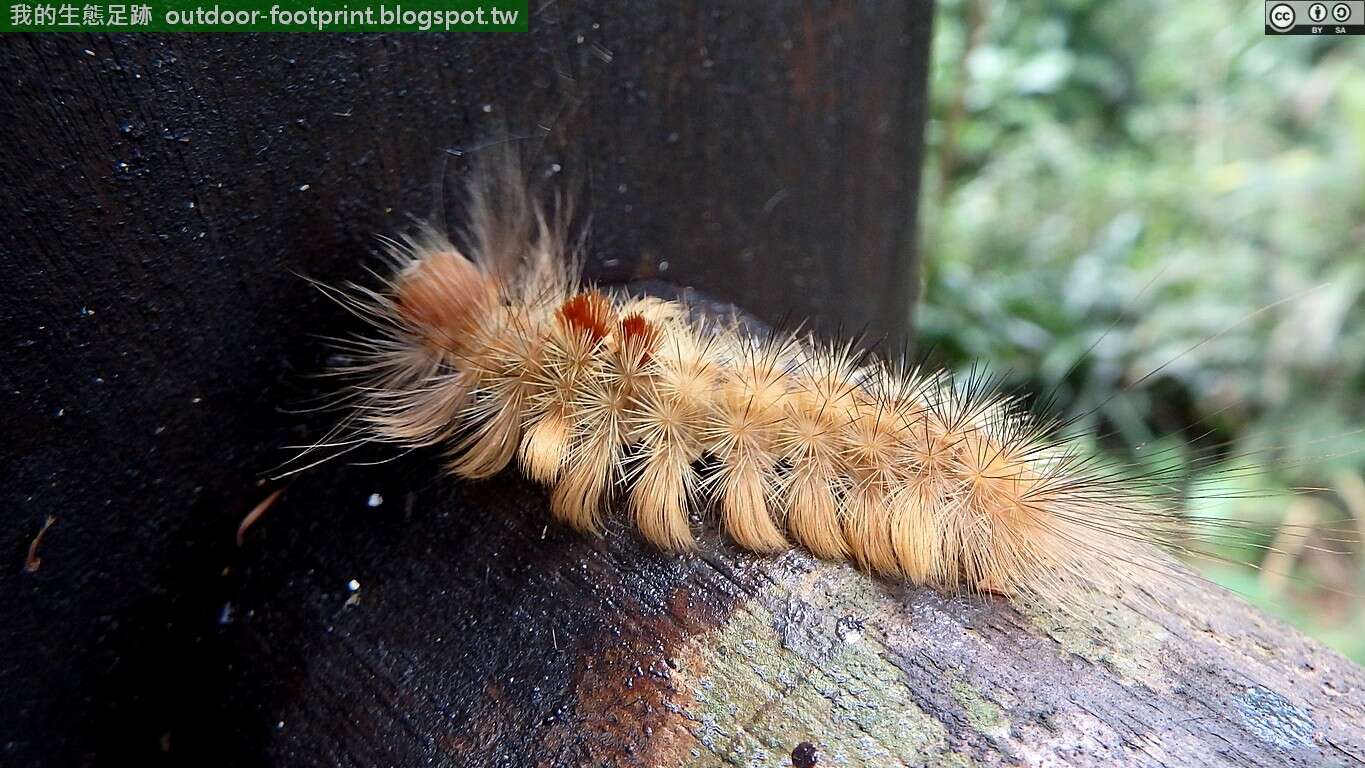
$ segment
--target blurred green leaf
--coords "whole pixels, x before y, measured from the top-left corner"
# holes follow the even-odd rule
[[[1185,468],[1191,514],[1250,522],[1265,541],[1279,530],[1295,487],[1327,488],[1343,472],[1365,475],[1365,129],[1365,48],[1358,39],[1264,36],[1258,2],[1149,2],[952,0],[942,5],[936,35],[923,228],[925,285],[916,318],[921,344],[939,364],[961,369],[983,360],[1006,374],[1008,386],[1055,394],[1078,431],[1141,468]],[[1317,598],[1294,601],[1317,609],[1281,613],[1365,661],[1365,608],[1324,597],[1343,584],[1322,584]],[[1266,607],[1281,597],[1259,594],[1264,549],[1242,543],[1214,553],[1243,567],[1221,566],[1217,578]],[[1315,494],[1353,525],[1349,504],[1329,491]],[[1305,566],[1305,581],[1343,577],[1313,573]]]

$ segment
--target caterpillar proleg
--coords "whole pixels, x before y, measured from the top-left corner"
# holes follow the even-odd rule
[[[1130,478],[1123,469],[1090,456],[1051,423],[978,378],[963,379],[862,352],[853,341],[826,341],[802,332],[752,333],[736,324],[700,320],[683,301],[614,292],[587,284],[579,276],[583,242],[571,238],[567,206],[543,207],[514,161],[472,182],[460,247],[432,229],[389,247],[396,266],[381,288],[331,291],[369,324],[368,333],[347,346],[350,419],[366,440],[445,449],[449,470],[462,478],[483,479],[512,465],[549,489],[553,518],[583,532],[598,532],[609,514],[624,514],[645,541],[670,553],[695,548],[696,516],[712,516],[727,537],[745,550],[771,554],[797,545],[826,560],[849,560],[864,570],[951,592],[989,592],[1061,602],[1121,584],[1136,571],[1168,571],[1174,564],[1154,545],[1179,546],[1182,528],[1160,482]]]

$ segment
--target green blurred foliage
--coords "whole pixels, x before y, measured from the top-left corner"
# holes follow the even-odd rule
[[[923,209],[924,287],[916,318],[920,342],[934,360],[958,369],[985,359],[1021,389],[1055,396],[1080,430],[1140,466],[1177,462],[1189,479],[1188,505],[1194,514],[1253,522],[1265,548],[1227,546],[1212,553],[1233,563],[1207,569],[1210,576],[1365,661],[1365,588],[1358,542],[1336,542],[1341,528],[1356,541],[1365,529],[1365,151],[1365,39],[1264,36],[1261,2],[1152,2],[955,0],[939,6]]]

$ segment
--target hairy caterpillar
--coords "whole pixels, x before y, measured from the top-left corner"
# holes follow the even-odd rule
[[[1158,477],[1136,478],[1081,451],[1052,424],[975,377],[966,381],[860,352],[852,342],[826,342],[797,332],[752,335],[737,325],[700,321],[683,301],[614,293],[582,283],[578,271],[583,243],[570,237],[568,205],[545,211],[514,160],[477,175],[469,189],[469,219],[461,248],[433,229],[389,247],[395,270],[381,288],[325,289],[370,325],[368,335],[340,343],[350,362],[337,371],[356,380],[343,401],[352,411],[340,428],[357,428],[361,440],[446,448],[450,471],[471,480],[491,476],[511,464],[549,488],[553,517],[581,531],[599,532],[609,509],[622,509],[643,539],[668,552],[693,548],[697,514],[711,510],[729,539],[750,552],[773,552],[798,544],[820,558],[851,561],[866,570],[953,592],[984,591],[1068,603],[1092,591],[1121,585],[1136,571],[1169,571],[1174,564],[1151,544],[1180,549],[1186,535]]]

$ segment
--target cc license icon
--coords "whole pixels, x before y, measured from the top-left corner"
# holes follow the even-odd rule
[[[1293,27],[1295,20],[1295,13],[1293,8],[1287,4],[1281,3],[1272,7],[1269,12],[1269,20],[1272,27],[1277,30],[1284,31]]]

